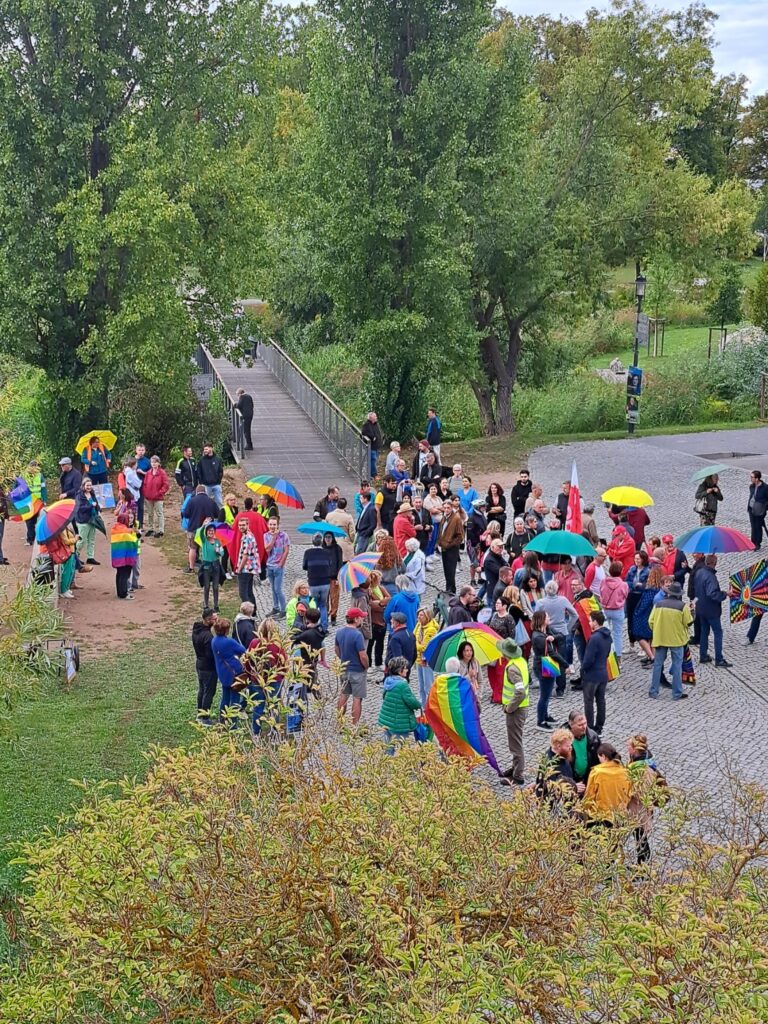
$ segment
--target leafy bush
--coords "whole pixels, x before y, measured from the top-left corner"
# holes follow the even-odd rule
[[[23,960],[0,969],[0,1018],[10,1024],[49,1024],[51,1020],[271,1024],[479,1024],[490,1021],[585,1022],[596,1020],[709,1024],[764,1019],[768,1010],[763,951],[768,940],[764,898],[768,792],[756,786],[733,787],[735,805],[728,816],[690,796],[668,805],[654,860],[639,879],[620,854],[632,825],[619,825],[609,834],[584,830],[577,818],[553,817],[526,795],[503,802],[459,763],[441,763],[432,745],[407,747],[389,758],[379,744],[346,751],[314,734],[292,746],[268,746],[210,729],[193,751],[155,751],[147,782],[95,787],[69,827],[26,846],[28,893],[23,899]]]
[[[583,326],[583,342],[591,354],[598,355],[620,351],[631,346],[633,338],[633,319],[631,323],[623,312],[621,316],[617,315],[616,311],[603,308],[588,319]]]
[[[768,332],[768,263],[764,263],[747,292],[747,309],[752,323]]]
[[[8,484],[26,465],[30,458],[37,458],[48,476],[57,472],[57,460],[47,444],[45,430],[41,428],[41,414],[40,395],[44,382],[43,372],[3,355],[0,359],[0,483]]]
[[[709,318],[702,305],[682,298],[675,298],[669,304],[667,310],[667,321],[669,326],[709,326]]]
[[[751,409],[748,416],[753,417],[757,414],[757,400],[760,388],[760,372],[768,372],[768,339],[763,336],[762,340],[758,340],[753,343],[733,341],[728,344],[723,352],[713,359],[710,365],[711,386],[717,397],[737,403],[740,408]]]

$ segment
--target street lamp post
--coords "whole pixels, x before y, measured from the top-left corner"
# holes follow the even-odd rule
[[[627,405],[626,409],[628,434],[633,435],[639,416],[639,402],[641,383],[641,376],[637,370],[639,358],[639,342],[640,320],[643,299],[645,295],[647,279],[639,271],[635,281],[636,313],[633,353],[633,361],[631,371],[628,376],[627,399]]]

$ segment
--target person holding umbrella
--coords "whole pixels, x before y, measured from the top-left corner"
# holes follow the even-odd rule
[[[723,495],[719,485],[719,475],[715,473],[704,478],[698,486],[695,495],[694,509],[699,514],[701,526],[711,526],[715,524],[718,508],[718,502],[723,501]]]
[[[106,442],[112,439],[112,445],[116,440],[115,435],[108,431],[97,431],[80,439],[77,449],[80,454],[83,473],[88,475],[94,484],[106,484],[108,480],[108,475],[111,465],[112,452],[110,447],[107,447]]]

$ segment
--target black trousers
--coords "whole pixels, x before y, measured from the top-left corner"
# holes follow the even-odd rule
[[[761,546],[763,535],[766,529],[765,516],[758,517],[750,514],[751,540],[756,547]]]
[[[26,531],[26,540],[29,545],[34,544],[36,527],[39,514],[38,513],[25,521]]]
[[[250,602],[255,604],[255,598],[253,584],[254,577],[252,573],[246,572],[240,572],[237,575],[239,597],[241,602]]]
[[[212,705],[217,685],[217,674],[215,670],[203,670],[197,669],[198,683],[197,705],[198,711],[209,711]]]
[[[460,551],[458,546],[440,552],[441,554],[442,562],[445,579],[446,590],[452,594],[456,594],[456,571],[460,555]]]
[[[607,687],[607,682],[596,682],[585,680],[582,676],[582,684],[584,711],[589,727],[601,734],[605,722],[606,712],[605,694]]]
[[[243,417],[243,424],[245,443],[246,449],[253,449],[252,434],[252,417]]]
[[[116,569],[116,588],[117,598],[124,599],[128,596],[131,574],[134,566],[121,566]]]
[[[379,667],[383,665],[384,643],[386,636],[386,626],[373,623],[372,626],[372,636],[367,645],[367,652],[370,664]]]

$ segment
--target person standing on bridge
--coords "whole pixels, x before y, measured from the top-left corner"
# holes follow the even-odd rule
[[[198,465],[198,476],[199,482],[204,488],[207,495],[216,502],[218,507],[223,506],[222,482],[224,469],[222,460],[214,454],[214,450],[210,441],[205,441],[203,448],[203,454]]]
[[[253,451],[252,435],[251,431],[254,412],[254,405],[252,396],[246,393],[243,388],[239,388],[236,393],[237,397],[237,401],[235,407],[241,414],[243,422],[245,445],[245,450]]]
[[[379,452],[383,444],[383,437],[376,413],[373,411],[369,412],[361,430],[361,434],[363,438],[369,441],[370,447],[370,474],[372,479],[378,479],[377,463]]]

